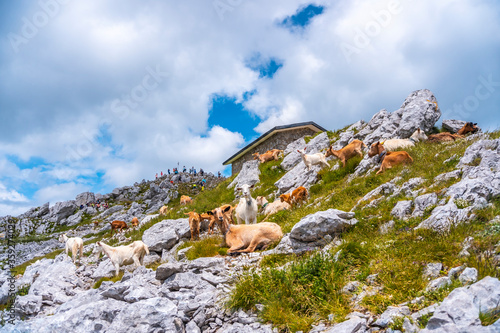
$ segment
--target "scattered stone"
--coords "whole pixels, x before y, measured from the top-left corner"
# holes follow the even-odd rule
[[[487,276],[480,281],[468,286],[461,287],[454,290],[443,300],[434,312],[433,316],[430,318],[426,327],[421,333],[440,332],[497,332],[500,327],[500,320],[489,326],[482,326],[479,317],[479,313],[487,313],[497,308],[500,303],[500,280]]]
[[[426,278],[432,279],[436,278],[440,275],[440,271],[443,269],[443,265],[440,263],[430,263],[425,267],[423,275],[425,279]]]
[[[476,282],[478,277],[478,273],[477,269],[468,267],[461,273],[459,277],[459,281],[463,284],[468,284]]]

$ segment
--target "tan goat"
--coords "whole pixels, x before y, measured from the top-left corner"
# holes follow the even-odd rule
[[[137,217],[133,217],[130,223],[131,223],[131,224],[134,228],[138,226],[139,225],[139,221]]]
[[[333,150],[331,145],[325,154],[325,157],[334,156],[340,159],[344,168],[347,161],[353,157],[358,156],[363,157],[362,147],[366,148],[366,145],[361,141],[355,139],[350,143],[343,148],[339,150]]]
[[[197,213],[193,211],[184,214],[189,216],[189,221],[191,236],[191,241],[198,239],[199,239],[200,227],[201,218],[200,214]]]
[[[180,202],[181,205],[186,205],[192,202],[192,201],[191,197],[185,195],[181,195]]]
[[[169,207],[165,205],[163,206],[159,209],[159,214],[162,215],[166,215],[168,213],[169,209]]]
[[[236,254],[253,252],[257,249],[263,250],[269,246],[272,243],[281,239],[283,235],[281,228],[278,224],[269,222],[261,222],[261,223],[249,225],[227,225],[227,232],[225,236],[225,241],[229,248],[226,254]]]
[[[396,165],[413,163],[413,160],[409,154],[405,151],[390,152],[386,152],[385,148],[383,146],[379,141],[373,145],[371,149],[378,154],[381,161],[381,166],[379,170],[376,174],[382,173],[387,169],[389,169]]]

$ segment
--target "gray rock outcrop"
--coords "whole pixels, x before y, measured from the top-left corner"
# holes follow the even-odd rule
[[[439,332],[486,332],[491,333],[500,331],[500,320],[489,326],[482,326],[479,317],[479,313],[487,313],[497,308],[500,303],[500,280],[490,277],[485,277],[484,279],[470,286],[461,287],[454,290],[449,294],[437,308],[432,316],[429,320],[426,328],[421,331],[421,333]]]

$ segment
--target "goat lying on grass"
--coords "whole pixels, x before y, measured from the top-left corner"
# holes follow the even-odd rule
[[[458,130],[457,134],[453,134],[448,132],[445,132],[429,135],[428,141],[431,142],[445,142],[454,141],[458,139],[464,138],[465,135],[471,133],[475,133],[480,130],[477,126],[477,123],[468,122],[459,130]]]
[[[387,169],[389,169],[396,165],[401,164],[406,164],[413,163],[413,160],[409,154],[405,151],[387,152],[384,147],[380,142],[376,142],[371,148],[375,154],[373,155],[378,154],[381,161],[381,166],[379,170],[376,174],[382,173]]]
[[[258,196],[256,199],[258,205],[262,206],[263,210],[262,214],[263,213],[265,217],[262,221],[262,222],[266,221],[269,216],[278,212],[282,210],[288,210],[292,209],[290,204],[286,202],[282,202],[281,200],[275,200],[274,202],[270,203],[268,202],[266,198],[262,196]]]
[[[232,254],[249,253],[259,249],[263,250],[269,246],[272,243],[282,238],[283,234],[281,228],[278,224],[269,222],[263,222],[253,225],[227,225],[227,232],[225,236],[225,241],[229,248],[226,254]]]
[[[271,150],[273,151],[267,151],[266,153],[262,154],[260,154],[257,152],[251,155],[254,156],[254,160],[257,159],[258,159],[260,163],[264,163],[269,161],[278,160],[279,160],[279,155],[282,151],[275,149]]]
[[[115,268],[115,276],[119,275],[119,270],[120,266],[133,264],[134,263],[136,267],[143,264],[143,260],[146,254],[150,255],[149,254],[149,250],[147,246],[141,241],[135,241],[129,245],[123,246],[113,247],[106,244],[102,242],[98,241],[96,244],[101,247],[104,253],[110,260]]]
[[[62,234],[59,238],[59,241],[65,243],[65,249],[66,255],[70,255],[67,253],[71,250],[73,263],[75,263],[78,252],[79,252],[79,259],[80,261],[83,255],[83,241],[80,237],[76,237],[68,238],[66,234]]]
[[[400,149],[414,146],[416,142],[422,141],[426,141],[428,139],[427,135],[419,128],[407,139],[389,139],[381,142],[383,145],[386,151],[390,152],[391,151],[395,151],[398,149]],[[372,149],[370,148],[369,154],[368,152],[369,157],[373,157]],[[373,148],[373,143],[371,147]]]
[[[332,155],[340,159],[344,168],[347,161],[353,157],[357,156],[363,157],[362,148],[367,146],[361,141],[355,139],[350,143],[343,148],[339,150],[333,150],[331,145],[325,154],[325,157],[328,157]]]

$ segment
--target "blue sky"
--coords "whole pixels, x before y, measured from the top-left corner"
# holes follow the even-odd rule
[[[1,2],[0,36],[0,215],[18,215],[31,207],[71,199],[83,191],[107,193],[114,188],[153,178],[155,173],[179,164],[229,173],[221,163],[250,141],[275,126],[312,120],[325,128],[335,130],[362,119],[367,120],[380,109],[397,110],[411,91],[428,87],[435,95],[445,118],[472,120],[485,129],[499,129],[498,106],[500,102],[500,3],[490,0],[434,1],[309,1],[293,0],[257,1],[199,0],[188,2],[95,0],[83,1],[50,0],[32,1]]]

